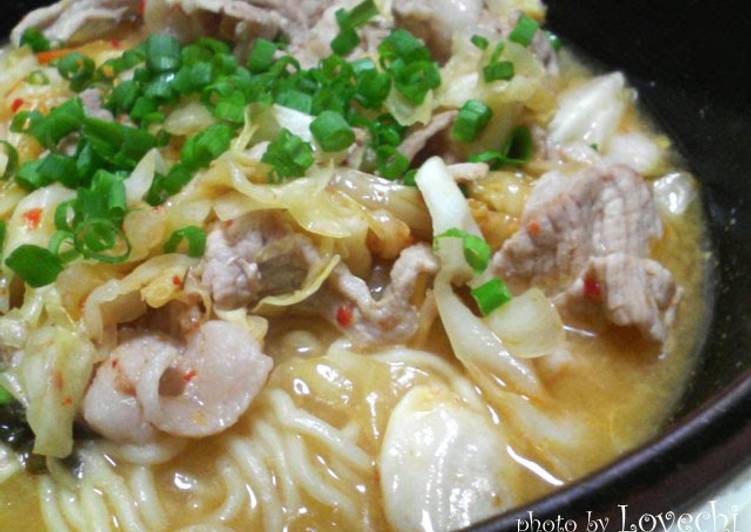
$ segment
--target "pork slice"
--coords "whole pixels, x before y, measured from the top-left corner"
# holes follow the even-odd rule
[[[664,342],[681,293],[668,270],[649,258],[651,242],[662,235],[662,225],[649,187],[639,174],[624,166],[615,167],[590,169],[572,178],[552,171],[537,182],[525,208],[521,229],[504,244],[494,257],[493,266],[496,272],[518,288],[534,285],[544,288],[564,314],[592,318],[600,317],[619,327],[636,327],[647,340]]]
[[[682,291],[674,282],[671,273],[659,263],[653,260],[630,256],[622,253],[615,253],[602,257],[592,257],[576,281],[553,300],[563,314],[577,317],[592,318],[602,317],[607,321],[620,327],[636,327],[644,338],[661,343],[666,340],[668,329],[672,322]]]
[[[257,341],[241,326],[221,321],[209,321],[204,324],[184,343],[150,330],[131,330],[124,333],[125,339],[98,368],[84,398],[83,417],[94,431],[115,442],[142,444],[157,440],[163,433],[184,437],[199,438],[222,432],[236,423],[263,386],[273,365],[272,360],[263,354]]]
[[[52,5],[34,10],[25,16],[13,30],[11,34],[11,39],[14,44],[18,45],[24,32],[28,29],[33,27],[42,30],[46,37],[52,40],[72,44],[82,43],[105,35],[129,16],[136,16],[139,10],[140,0],[62,0]]]
[[[267,213],[247,215],[229,223],[219,224],[209,233],[204,261],[202,283],[210,289],[215,305],[221,309],[232,309],[248,306],[267,296],[292,292],[302,286],[311,267],[318,264],[320,257],[310,239],[293,231],[279,216]]]
[[[450,128],[454,121],[457,115],[457,111],[445,111],[434,115],[428,124],[412,129],[407,135],[403,142],[399,145],[398,149],[410,162],[424,149],[431,140]]]
[[[412,301],[416,288],[417,281],[422,274],[435,274],[438,269],[438,263],[429,246],[425,244],[416,244],[404,250],[393,264],[390,275],[390,282],[383,292],[380,298],[376,299],[365,281],[351,273],[345,265],[339,265],[334,271],[326,286],[315,296],[305,303],[304,307],[325,318],[345,333],[357,344],[361,346],[403,344],[413,337],[418,327],[418,312]]]
[[[545,175],[537,182],[525,208],[520,231],[507,241],[494,257],[493,264],[498,273],[509,280],[526,282],[545,287],[550,291],[560,290],[578,276],[591,257],[619,253],[639,257],[648,257],[650,241],[662,235],[662,225],[649,187],[637,173],[625,166],[616,166],[606,169],[589,169],[570,179],[554,171]]]

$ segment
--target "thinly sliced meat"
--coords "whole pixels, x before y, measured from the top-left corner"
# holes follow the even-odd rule
[[[667,330],[673,320],[676,307],[682,292],[675,284],[671,273],[656,261],[629,256],[621,253],[616,253],[601,257],[593,257],[579,277],[569,288],[554,299],[554,303],[563,313],[579,317],[592,318],[603,317],[608,321],[620,327],[636,327],[645,338],[658,342],[664,342],[667,337]]]
[[[83,416],[92,429],[115,442],[143,444],[157,439],[162,432],[178,436],[198,438],[218,433],[232,426],[247,409],[264,384],[273,365],[272,360],[261,352],[258,342],[241,326],[221,321],[209,321],[201,326],[190,338],[186,347],[164,335],[152,332],[128,331],[127,337],[99,367],[84,399]]]
[[[650,241],[662,235],[662,225],[653,200],[651,190],[637,173],[624,166],[615,166],[608,169],[590,169],[571,179],[555,172],[544,175],[537,183],[529,199],[522,218],[522,229],[504,244],[494,258],[493,264],[497,272],[509,280],[518,280],[544,286],[550,290],[561,289],[579,275],[591,256],[603,256],[613,253],[622,253],[636,257],[648,257]]]
[[[296,233],[278,216],[266,213],[248,215],[226,224],[220,224],[208,235],[202,280],[210,290],[215,303],[219,309],[232,309],[248,306],[267,296],[292,292],[301,287],[311,267],[320,261],[320,256],[309,239],[303,235]]]
[[[665,340],[681,291],[675,284],[671,273],[656,262],[648,259],[652,240],[662,235],[662,225],[649,187],[639,174],[624,166],[614,166],[608,169],[590,169],[571,179],[559,173],[549,173],[538,181],[525,209],[520,230],[506,242],[493,259],[494,270],[519,288],[532,284],[544,288],[564,314],[594,318],[598,316],[619,327],[636,327],[646,339],[661,342]]]
[[[144,444],[155,440],[159,433],[144,417],[142,408],[136,396],[136,386],[149,360],[157,353],[163,353],[173,358],[178,356],[178,348],[165,337],[157,335],[138,335],[121,343],[99,367],[85,396],[83,406],[83,417],[93,430],[112,441],[127,443]]]
[[[407,159],[411,161],[426,147],[430,140],[447,130],[453,123],[457,115],[457,111],[447,111],[434,115],[428,124],[422,127],[416,128],[409,133],[403,142],[399,145],[398,149]]]
[[[438,263],[429,246],[422,244],[417,244],[404,250],[394,264],[390,274],[390,281],[379,300],[374,297],[365,281],[353,275],[344,265],[340,265],[333,273],[326,287],[304,305],[324,317],[343,331],[359,345],[396,344],[405,343],[415,335],[418,325],[418,312],[412,302],[418,280],[422,274],[435,274],[438,269]]]
[[[33,27],[41,29],[47,38],[71,44],[86,42],[106,34],[129,16],[137,16],[140,5],[140,0],[62,0],[50,6],[37,9],[29,13],[13,30],[11,34],[11,39],[14,44],[18,45],[22,36],[26,29]]]
[[[196,438],[207,436],[221,432],[235,424],[262,388],[273,366],[273,360],[262,353],[258,343],[244,327],[221,321],[208,321],[190,339],[182,356],[176,358],[160,353],[151,360],[137,386],[137,397],[143,408],[145,419],[161,430],[173,435]],[[165,391],[165,377],[168,370],[179,379],[177,388],[184,386],[177,394],[174,390]]]
[[[443,62],[450,56],[453,37],[455,33],[470,32],[480,23],[485,3],[481,0],[393,0],[393,10],[397,23],[424,40],[435,57]]]

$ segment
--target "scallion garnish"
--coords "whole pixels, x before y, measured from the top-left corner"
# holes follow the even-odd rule
[[[277,46],[272,42],[262,38],[257,38],[248,58],[248,67],[251,73],[257,74],[267,72],[271,67],[274,61],[274,56],[277,50]]]
[[[400,179],[409,168],[409,161],[395,146],[389,145],[383,145],[376,148],[378,174],[389,180],[395,180]]]
[[[519,18],[515,27],[509,36],[509,40],[517,43],[525,47],[530,45],[539,27],[539,23],[527,15],[523,13]]]
[[[206,233],[202,228],[195,226],[188,226],[173,233],[164,245],[164,251],[167,253],[175,253],[180,245],[184,240],[187,244],[187,254],[191,257],[197,258],[204,255],[206,244]]]
[[[475,100],[468,100],[460,110],[452,128],[452,138],[459,141],[466,142],[471,142],[475,140],[483,129],[486,127],[493,115],[492,110],[482,102]]]
[[[434,242],[437,247],[441,238],[459,238],[462,242],[463,253],[466,261],[476,273],[483,273],[488,266],[492,253],[490,246],[480,237],[457,228],[453,228],[435,237]]]
[[[20,45],[24,46],[25,45],[30,47],[34,53],[38,53],[48,51],[51,49],[51,43],[40,30],[34,27],[27,28],[22,35],[20,41]]]
[[[353,130],[341,114],[334,111],[324,111],[310,124],[310,130],[317,142],[325,152],[336,152],[344,150],[350,146],[355,140],[355,136]]]
[[[181,46],[178,40],[172,36],[161,34],[150,35],[145,44],[146,63],[150,70],[156,73],[160,73],[174,71],[178,69],[181,63]]]
[[[262,157],[262,161],[272,167],[275,180],[280,180],[285,178],[300,177],[304,175],[309,167],[314,163],[314,159],[311,146],[306,142],[286,129],[282,129],[276,139],[270,143],[266,151]]]
[[[18,168],[19,157],[16,148],[8,142],[4,140],[0,140],[0,146],[5,155],[5,164],[0,180],[5,180],[14,176]]]
[[[552,49],[557,52],[561,50],[562,46],[562,42],[558,35],[550,31],[545,31],[546,35],[548,39]]]
[[[468,161],[487,163],[493,169],[497,169],[504,165],[522,166],[528,163],[531,158],[533,150],[533,144],[530,129],[525,126],[519,126],[513,129],[511,133],[502,146],[500,150],[487,150],[478,154],[471,155]]]
[[[503,80],[507,81],[513,79],[515,73],[514,64],[509,61],[498,61],[489,64],[483,68],[484,80],[489,83],[494,81]]]
[[[365,0],[350,10],[340,9],[335,14],[337,22],[340,28],[340,32],[331,42],[331,49],[337,54],[341,56],[347,55],[361,42],[356,29],[364,25],[372,18],[378,14],[378,10],[373,0]]]
[[[224,124],[215,124],[204,131],[188,139],[181,150],[181,154],[182,164],[187,168],[193,170],[208,167],[211,162],[229,149],[231,141],[235,131],[231,127]]]
[[[34,288],[39,288],[50,284],[54,282],[63,269],[63,264],[59,257],[55,255],[46,249],[35,245],[24,244],[16,248],[8,257],[5,262],[8,267],[17,274],[29,285]]]
[[[476,288],[471,291],[471,295],[476,302],[480,311],[483,316],[487,316],[500,307],[509,302],[512,298],[511,294],[507,286],[501,279],[494,278],[489,281]]]
[[[472,36],[470,40],[474,46],[481,50],[486,50],[489,44],[488,39],[478,34]]]
[[[80,92],[93,77],[96,68],[93,60],[79,52],[72,52],[60,59],[57,65],[58,70],[61,76],[70,82],[70,87],[75,91]]]

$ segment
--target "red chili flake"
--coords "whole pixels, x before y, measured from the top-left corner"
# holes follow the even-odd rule
[[[112,360],[111,364],[112,368],[117,368],[117,367],[119,363],[119,359],[116,358]]]
[[[345,328],[350,326],[353,320],[353,310],[350,306],[342,305],[337,309],[336,313],[336,317],[337,321],[340,326]]]
[[[110,45],[115,48],[119,48],[118,49],[121,47],[121,43],[120,40],[115,38],[115,39],[110,40]]]
[[[146,0],[140,0],[139,9],[139,14],[143,16],[145,12],[146,4]]]
[[[33,230],[37,228],[40,224],[43,211],[41,208],[31,209],[22,214],[28,229]]]
[[[24,103],[24,100],[21,98],[17,98],[12,102],[11,107],[11,112],[16,113]]]
[[[179,276],[175,275],[174,277],[173,275],[172,282],[173,284],[178,287],[182,287],[183,283],[182,279]]]
[[[197,375],[197,371],[195,369],[191,369],[183,375],[183,380],[186,384],[187,383],[191,382]]]
[[[527,225],[527,230],[532,237],[536,237],[540,235],[541,231],[541,227],[539,223],[535,220],[531,220]]]
[[[602,296],[603,291],[601,285],[597,279],[589,276],[584,278],[584,292],[585,296],[591,299],[595,300],[599,300]]]
[[[71,397],[65,397],[62,402],[63,405],[66,406],[71,406],[73,402]]]

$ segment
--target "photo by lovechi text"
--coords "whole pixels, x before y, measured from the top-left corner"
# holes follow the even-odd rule
[[[659,513],[632,513],[628,505],[619,505],[613,513],[588,511],[583,515],[574,517],[562,515],[551,517],[537,517],[533,511],[528,511],[526,517],[517,519],[517,532],[750,532],[748,520],[736,506],[719,508],[715,501],[711,501],[699,511],[687,512],[668,511]]]

